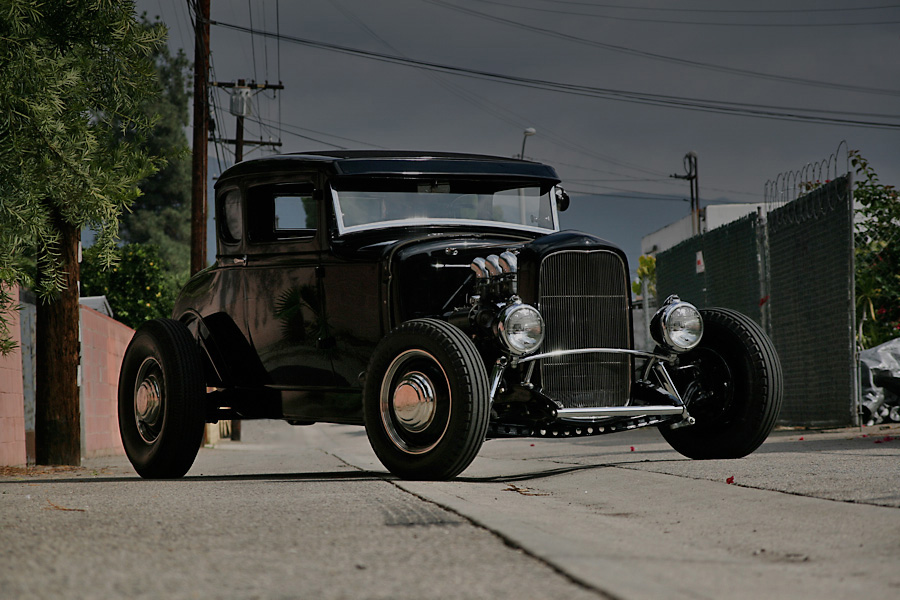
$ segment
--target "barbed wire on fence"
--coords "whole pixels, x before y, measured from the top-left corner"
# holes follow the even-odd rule
[[[813,189],[806,191],[799,197],[789,202],[769,209],[767,215],[768,225],[774,229],[787,226],[798,225],[810,220],[824,218],[836,208],[840,202],[847,202],[850,195],[852,182],[848,174],[844,174],[837,177],[822,181],[820,185],[812,185]]]
[[[787,204],[806,194],[827,182],[844,175],[850,172],[850,152],[846,140],[842,140],[834,153],[822,160],[814,163],[809,163],[798,169],[784,172],[766,182],[764,189],[764,196],[767,213]]]

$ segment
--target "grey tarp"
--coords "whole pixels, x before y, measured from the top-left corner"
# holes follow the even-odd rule
[[[894,339],[860,353],[863,416],[865,424],[870,425],[886,422],[900,422],[900,339]]]

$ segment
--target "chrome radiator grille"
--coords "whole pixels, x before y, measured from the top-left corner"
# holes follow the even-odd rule
[[[545,338],[541,351],[548,352],[558,350],[588,348],[630,348],[630,321],[628,312],[629,284],[623,261],[614,253],[607,251],[561,251],[545,258],[541,264],[539,280],[539,308],[545,321]],[[632,358],[626,355],[605,353],[564,356],[540,359],[540,374],[544,393],[568,408],[623,406],[629,402],[632,374]]]

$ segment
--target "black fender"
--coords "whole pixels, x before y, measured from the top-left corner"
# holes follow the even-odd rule
[[[179,320],[185,323],[196,339],[203,363],[206,385],[217,390],[206,395],[210,398],[211,420],[219,418],[282,418],[280,393],[265,386],[271,381],[256,352],[239,327],[226,312],[217,312],[202,316],[198,312],[191,310],[182,315]],[[220,413],[218,409],[225,406],[231,409],[229,414]]]

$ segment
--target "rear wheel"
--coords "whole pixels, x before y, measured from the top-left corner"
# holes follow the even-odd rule
[[[489,394],[487,373],[474,344],[457,328],[445,322],[431,319],[419,319],[406,322],[386,336],[378,345],[369,364],[364,392],[364,409],[367,433],[373,450],[388,470],[402,478],[441,480],[452,478],[464,470],[475,458],[485,438],[489,417]]]
[[[137,330],[125,353],[118,384],[118,405],[120,433],[127,456],[140,476],[153,479],[181,477],[189,470],[201,446],[205,419],[204,409],[205,387],[203,367],[195,340],[183,323],[169,319],[156,319],[145,323]]]
[[[728,309],[712,308],[700,310],[704,324],[704,335],[698,347],[680,357],[673,378],[688,407],[689,412],[696,420],[696,425],[674,429],[660,427],[661,433],[674,449],[685,456],[696,459],[738,458],[748,455],[760,446],[774,427],[782,402],[783,381],[781,365],[772,343],[758,325],[746,316]]]

